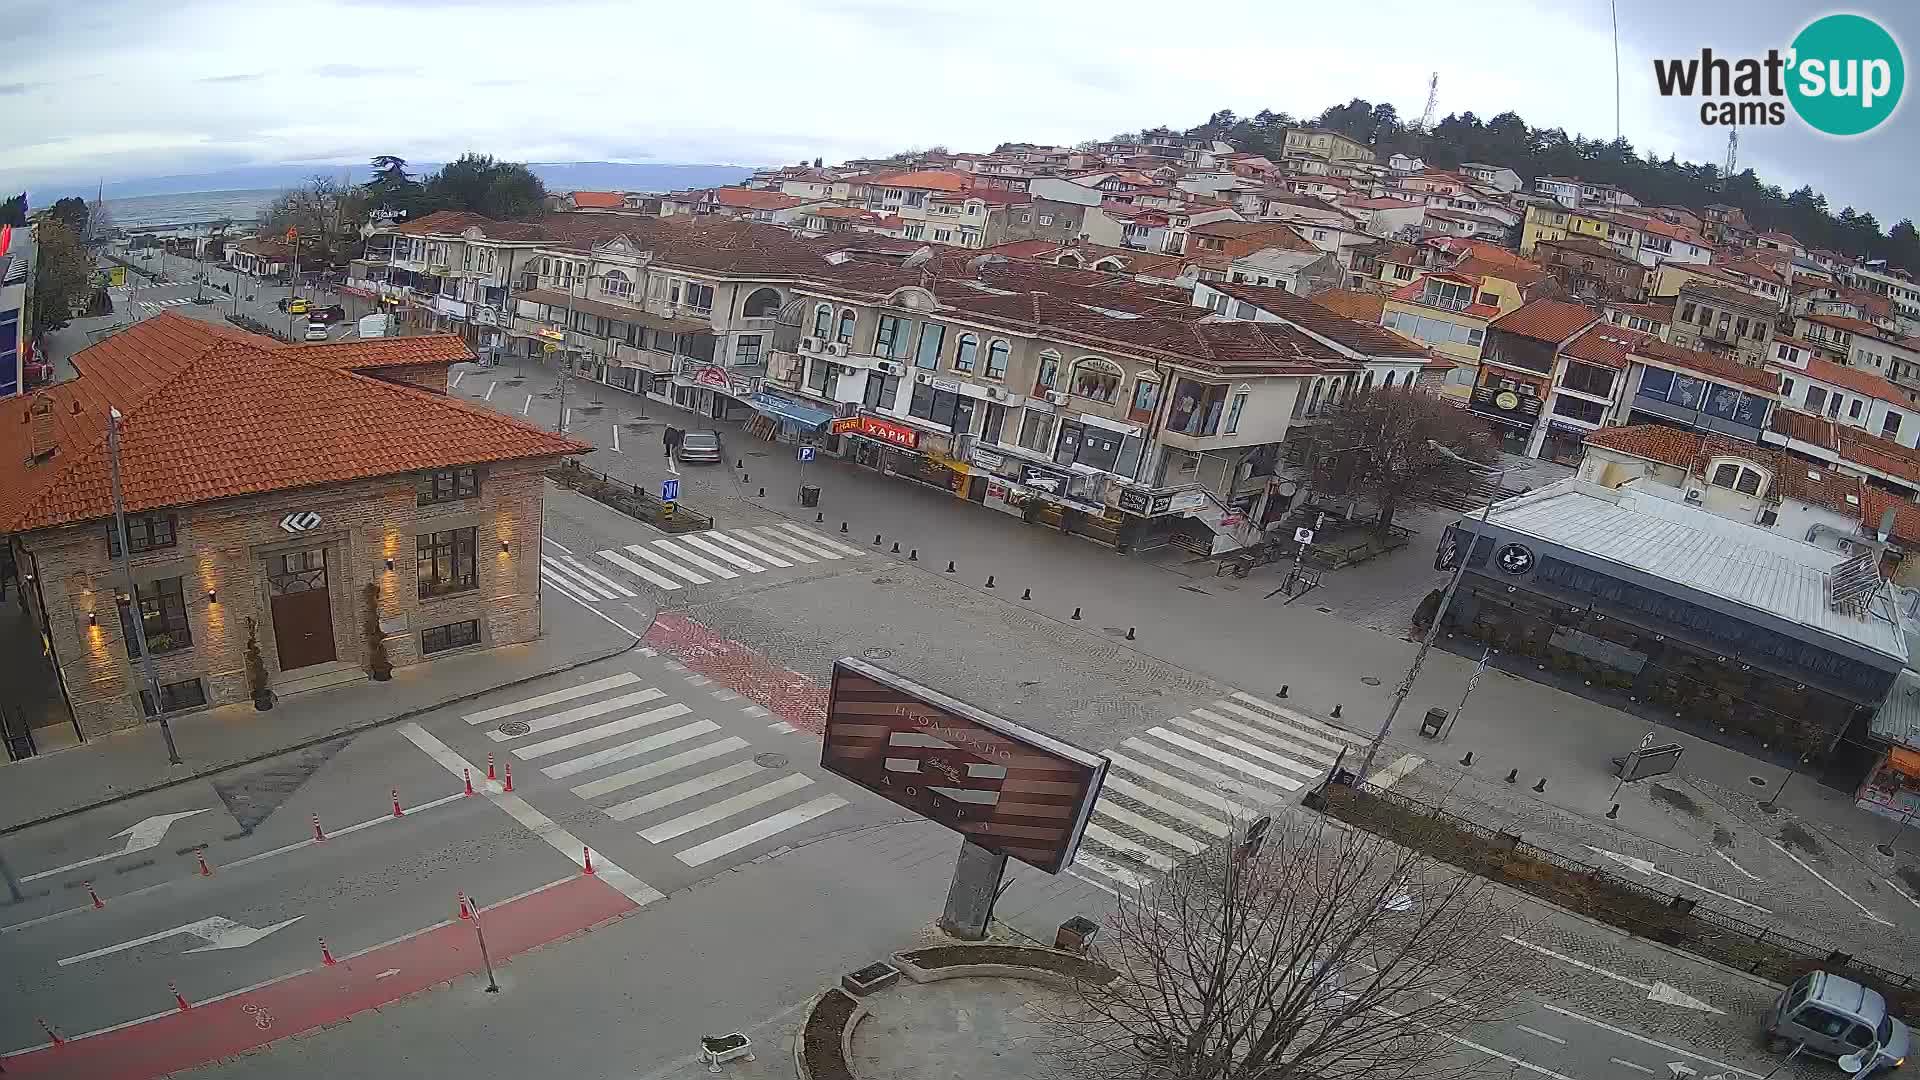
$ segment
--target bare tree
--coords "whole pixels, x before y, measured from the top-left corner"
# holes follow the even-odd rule
[[[1143,1075],[1164,1080],[1384,1080],[1471,1075],[1487,1062],[1460,1041],[1464,1028],[1508,1016],[1520,987],[1539,988],[1546,975],[1538,956],[1501,936],[1523,933],[1507,903],[1487,882],[1368,834],[1302,818],[1289,830],[1276,825],[1255,851],[1223,847],[1179,863],[1138,896],[1124,896],[1093,952],[1119,976],[1108,984],[1080,983],[1065,1005],[1045,1015],[1050,1059],[1063,1077],[1084,1080]]]
[[[301,187],[284,191],[260,212],[260,224],[268,235],[281,236],[290,228],[297,230],[303,251],[310,251],[322,263],[330,264],[344,261],[357,239],[359,227],[366,215],[366,195],[362,189],[325,174],[315,174]]]
[[[1486,482],[1473,468],[1432,448],[1433,442],[1475,462],[1498,462],[1501,450],[1485,421],[1422,387],[1375,388],[1352,392],[1332,406],[1331,419],[1314,431],[1318,452],[1314,459],[1313,486],[1317,492],[1370,499],[1378,511],[1375,533],[1383,539],[1388,535],[1396,512],[1403,507],[1440,505],[1448,493],[1479,490]]]

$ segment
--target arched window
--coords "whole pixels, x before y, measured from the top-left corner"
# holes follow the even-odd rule
[[[970,373],[974,371],[978,345],[977,336],[963,333],[957,341],[953,367],[958,372]]]
[[[1085,357],[1075,362],[1071,375],[1070,386],[1072,394],[1103,403],[1111,403],[1118,393],[1123,379],[1123,374],[1118,366],[1106,360],[1094,357]]]
[[[1374,374],[1370,369],[1364,375],[1361,386],[1362,393],[1371,389],[1373,384]]]
[[[849,308],[841,311],[836,339],[839,343],[850,345],[853,341],[856,319],[856,314],[853,309]]]
[[[823,340],[829,337],[832,331],[833,317],[833,311],[829,305],[821,304],[815,310],[813,324],[813,336]]]
[[[1059,374],[1060,354],[1051,349],[1039,353],[1036,377],[1036,393],[1057,389]]]
[[[1306,414],[1310,417],[1318,415],[1321,396],[1325,380],[1316,379],[1313,384],[1307,403]]]
[[[1397,373],[1390,370],[1386,375],[1383,382],[1383,388],[1391,388],[1395,385],[1395,381]]]
[[[989,345],[984,375],[988,378],[998,380],[1006,378],[1010,349],[1008,342],[1001,340],[994,340]]]
[[[1068,267],[1080,267],[1082,262],[1081,259],[1077,254],[1071,253],[1064,253],[1056,259],[1057,265]]]
[[[605,294],[620,297],[631,297],[635,291],[632,281],[622,272],[618,270],[608,270],[601,280],[601,291]]]
[[[743,304],[742,315],[746,318],[770,318],[776,316],[781,306],[781,298],[777,290],[770,288],[762,288],[751,293]]]

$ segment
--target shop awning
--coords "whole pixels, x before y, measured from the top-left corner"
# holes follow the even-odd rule
[[[759,412],[810,430],[817,430],[833,419],[833,414],[826,410],[810,407],[794,402],[782,401],[756,396],[749,403]]]

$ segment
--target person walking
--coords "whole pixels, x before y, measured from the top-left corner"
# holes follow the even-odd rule
[[[671,458],[681,440],[682,432],[674,426],[667,426],[663,432],[663,446],[666,456]]]

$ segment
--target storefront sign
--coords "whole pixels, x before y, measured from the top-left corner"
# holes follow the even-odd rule
[[[731,373],[728,378],[727,387],[734,397],[745,398],[750,397],[757,391],[760,381],[759,377],[736,373]]]
[[[1004,466],[1006,459],[1004,455],[979,449],[974,449],[971,455],[973,463],[989,471],[996,471]]]
[[[725,390],[729,388],[730,384],[729,376],[724,369],[713,366],[704,366],[695,371],[693,375],[693,381],[699,385]]]
[[[919,433],[916,429],[868,415],[864,415],[859,418],[858,433],[907,449],[915,449],[919,443]]]
[[[1148,516],[1151,512],[1150,508],[1153,500],[1142,490],[1130,488],[1122,488],[1118,495],[1118,505],[1121,510],[1140,516]]]
[[[862,425],[862,417],[846,417],[844,418],[836,418],[829,422],[828,428],[829,434],[838,435],[858,431]]]
[[[1205,494],[1200,488],[1174,493],[1169,497],[1166,512],[1173,513],[1186,513],[1204,508],[1209,503]]]
[[[1519,543],[1510,543],[1501,547],[1497,553],[1497,561],[1501,570],[1508,574],[1517,576],[1527,574],[1534,567],[1535,557],[1529,548]]]
[[[961,389],[961,384],[956,380],[951,380],[938,378],[934,378],[930,381],[934,389],[939,390],[958,393]]]

